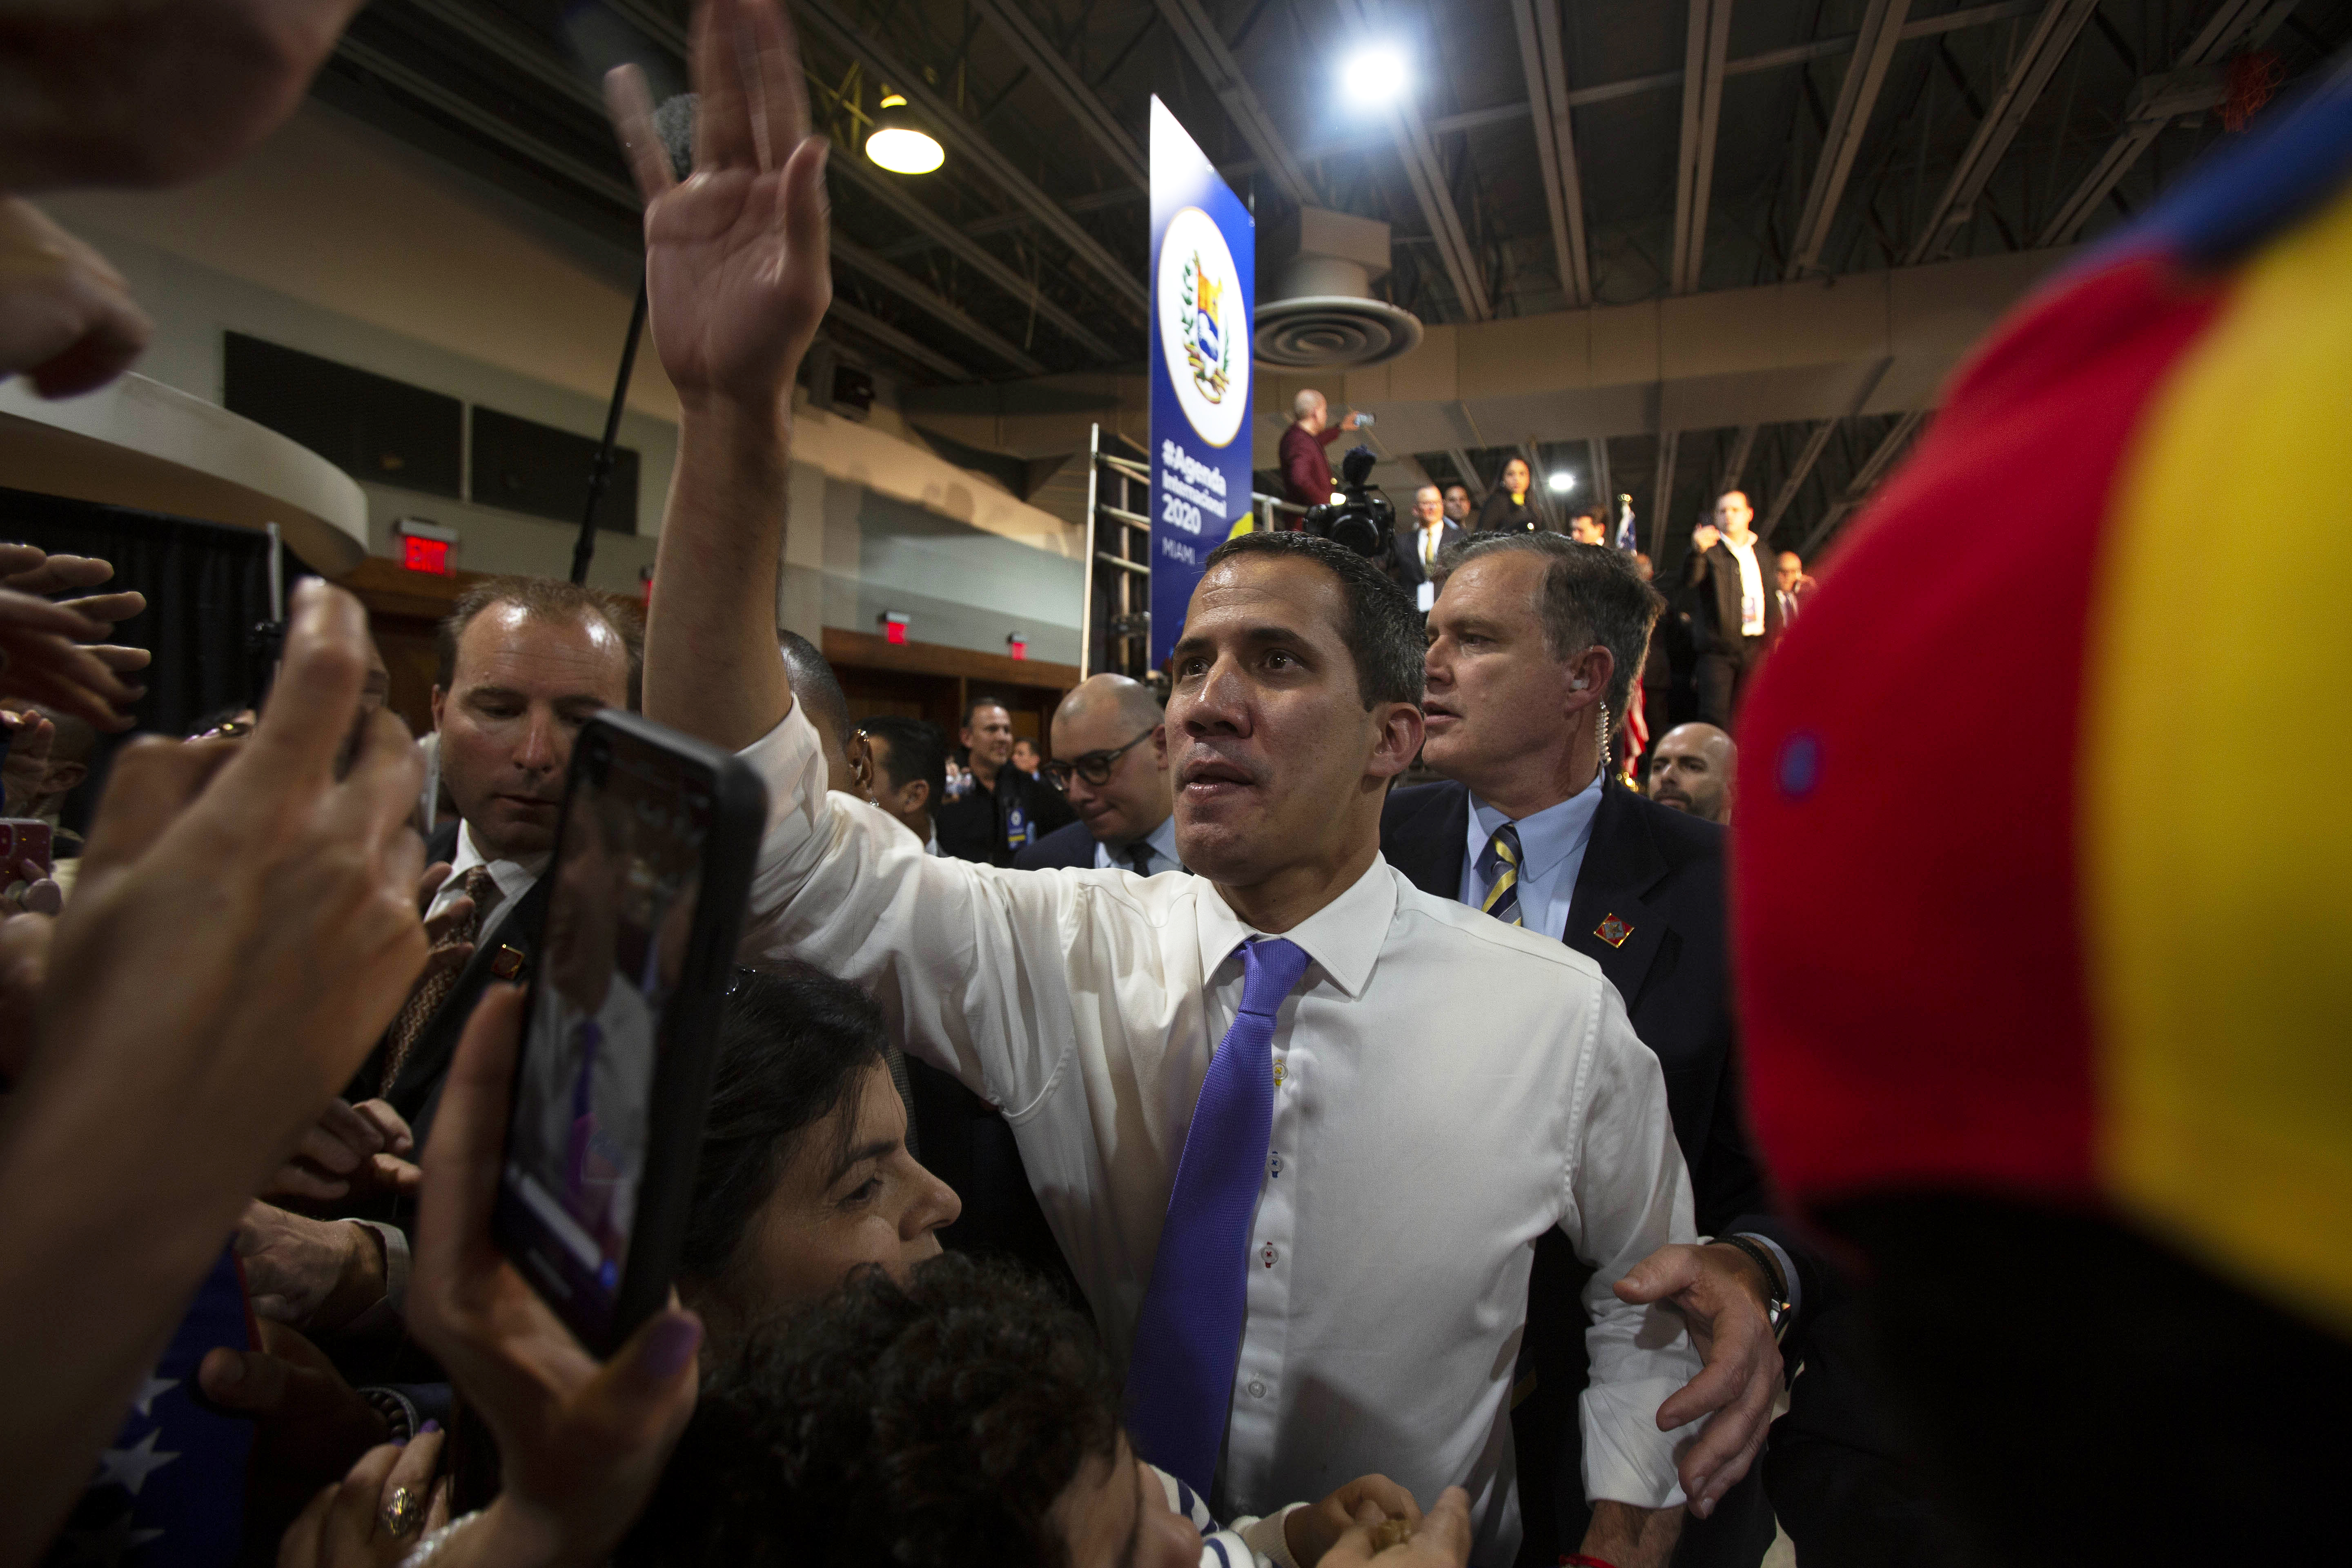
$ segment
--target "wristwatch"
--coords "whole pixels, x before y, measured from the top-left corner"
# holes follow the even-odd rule
[[[1777,1263],[1764,1248],[1745,1236],[1727,1235],[1713,1238],[1715,1242],[1736,1248],[1749,1258],[1760,1269],[1767,1283],[1765,1309],[1776,1342],[1782,1341],[1793,1319],[1794,1305],[1788,1298],[1787,1286]]]

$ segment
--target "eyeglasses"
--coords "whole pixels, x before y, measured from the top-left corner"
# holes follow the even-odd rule
[[[1055,787],[1066,792],[1074,773],[1092,785],[1098,786],[1107,784],[1119,758],[1156,732],[1156,726],[1144,731],[1118,749],[1087,752],[1067,762],[1056,760],[1046,764],[1046,773]]]

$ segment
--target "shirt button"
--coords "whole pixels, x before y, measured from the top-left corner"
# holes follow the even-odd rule
[[[1270,1172],[1273,1176],[1278,1177],[1282,1172],[1284,1165],[1282,1156],[1277,1152],[1273,1152],[1270,1157]]]
[[[1286,1060],[1278,1058],[1274,1061],[1273,1073],[1273,1080],[1277,1089],[1284,1084],[1286,1076]]]
[[[1260,1257],[1265,1267],[1270,1268],[1276,1265],[1278,1256],[1275,1247],[1270,1242],[1262,1247]]]
[[[1252,1397],[1262,1398],[1266,1395],[1266,1385],[1262,1380],[1253,1379],[1247,1385],[1247,1391]]]

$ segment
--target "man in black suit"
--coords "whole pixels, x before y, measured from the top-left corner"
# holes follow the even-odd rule
[[[1013,866],[1024,869],[1061,867],[1129,869],[1145,877],[1182,868],[1175,852],[1172,789],[1169,774],[1162,710],[1149,688],[1127,677],[1107,673],[1091,677],[1066,695],[1056,710],[1051,733],[1056,756],[1046,771],[1078,819],[1047,835],[1014,856]]]
[[[932,823],[942,855],[1003,867],[1012,866],[1016,853],[1074,818],[1060,793],[1009,764],[1014,736],[1009,708],[994,698],[980,697],[967,704],[961,738],[968,751],[970,781],[965,793],[933,808]]]
[[[1443,494],[1435,485],[1423,485],[1415,490],[1412,518],[1401,521],[1390,541],[1389,568],[1392,578],[1415,596],[1417,606],[1425,616],[1434,600],[1433,580],[1443,551],[1467,535],[1465,530],[1447,518]]]
[[[458,1036],[480,994],[495,980],[523,980],[538,942],[548,889],[541,876],[551,853],[572,744],[582,723],[602,708],[635,705],[643,632],[631,609],[593,590],[547,579],[486,579],[463,595],[440,627],[440,665],[432,696],[441,779],[459,815],[428,837],[428,857],[453,868],[427,903],[444,943],[390,1029],[344,1092],[351,1102],[382,1098],[408,1123],[421,1152]],[[380,1222],[363,1226],[289,1214],[249,1216],[239,1242],[249,1272],[269,1276],[278,1295],[337,1301],[355,1314],[386,1294],[396,1300],[406,1276],[406,1204],[390,1195],[371,1195],[366,1201],[323,1206],[346,1217]],[[333,1280],[303,1276],[334,1270]]]
[[[1722,832],[1605,781],[1601,761],[1636,681],[1659,602],[1624,556],[1549,533],[1476,537],[1454,558],[1429,622],[1424,762],[1454,782],[1392,791],[1383,816],[1382,851],[1417,886],[1554,936],[1595,962],[1621,993],[1637,1033],[1660,1058],[1677,1138],[1690,1169],[1699,1232],[1739,1240],[1680,1249],[1680,1287],[1722,1321],[1741,1318],[1763,1347],[1791,1299],[1803,1300],[1809,1263],[1762,1210],[1767,1197],[1742,1125],[1726,953]],[[1576,1396],[1586,1376],[1580,1335],[1532,1336],[1521,1370],[1536,1373],[1535,1388],[1515,1416],[1530,1562],[1575,1547],[1586,1518]],[[1676,1563],[1758,1563],[1774,1535],[1756,1470],[1705,1520],[1687,1523]],[[1581,1322],[1580,1268],[1565,1249],[1538,1244],[1528,1322]]]
[[[1735,489],[1724,491],[1717,500],[1713,521],[1695,529],[1685,567],[1685,588],[1696,658],[1694,676],[1699,721],[1730,731],[1737,707],[1765,651],[1782,627],[1782,612],[1775,586],[1777,563],[1752,528],[1753,510],[1745,492]]]

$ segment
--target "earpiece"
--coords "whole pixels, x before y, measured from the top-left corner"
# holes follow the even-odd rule
[[[1586,679],[1580,677],[1574,682],[1574,689],[1580,690],[1586,689],[1588,682]]]

